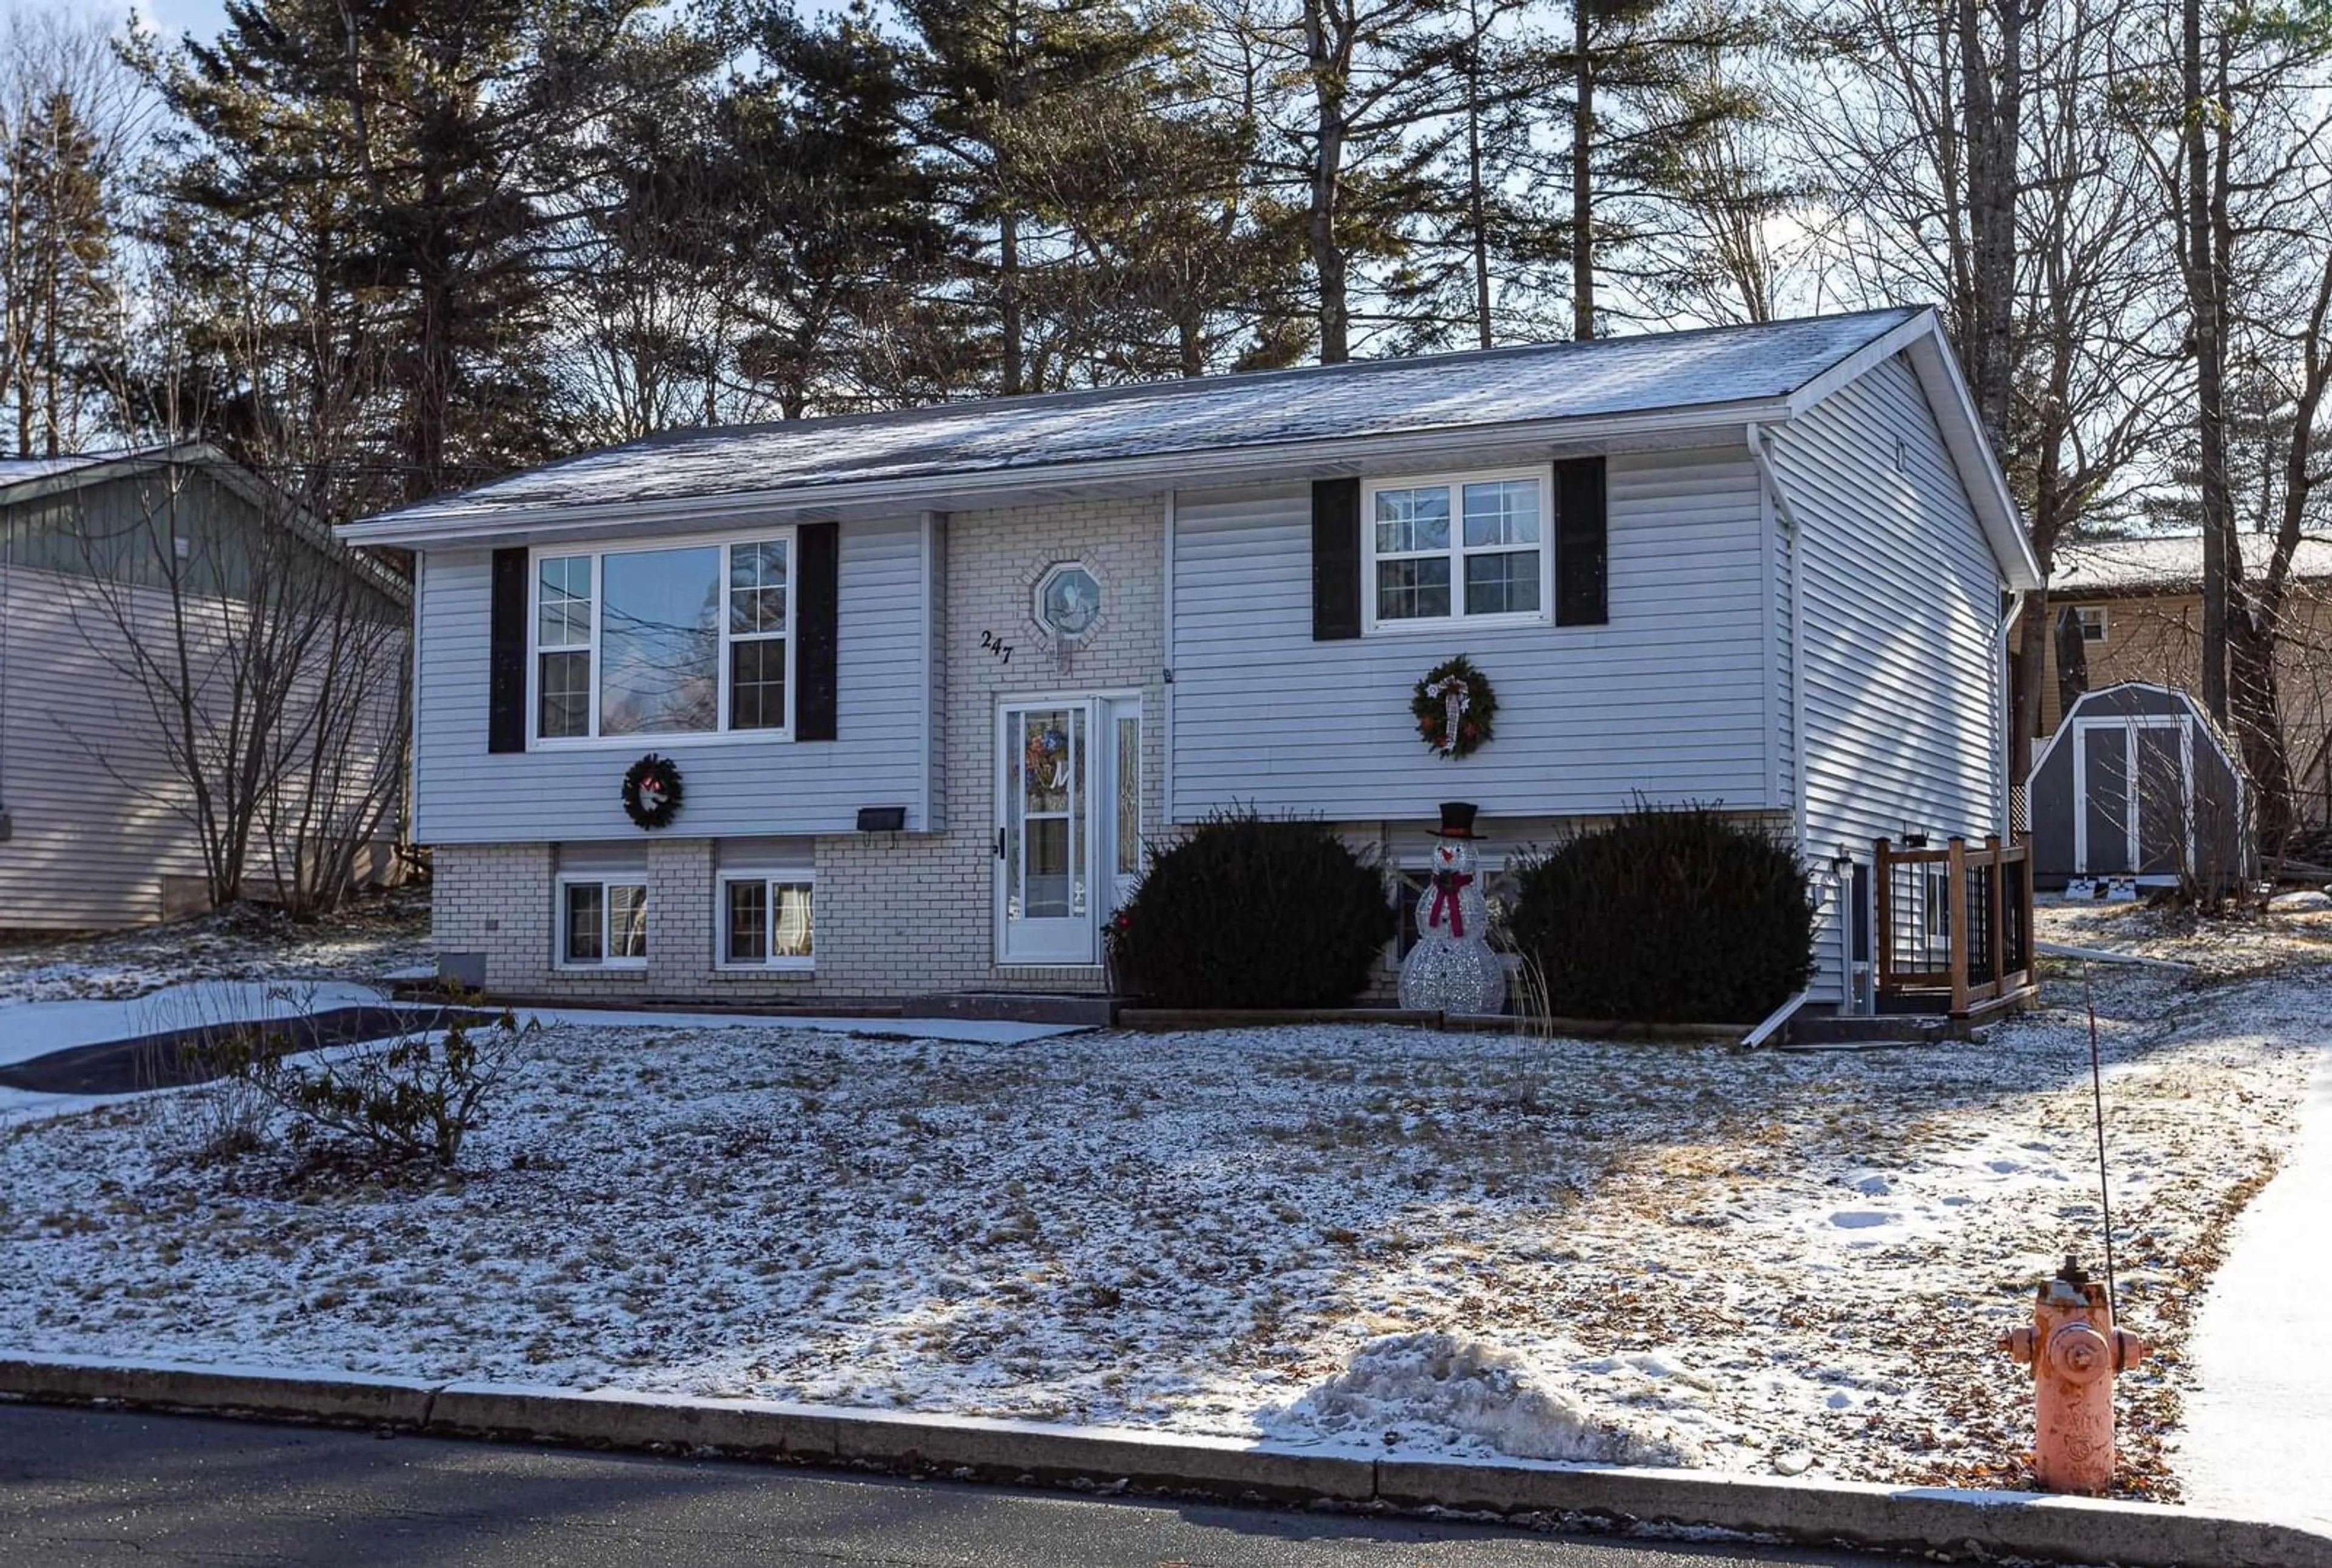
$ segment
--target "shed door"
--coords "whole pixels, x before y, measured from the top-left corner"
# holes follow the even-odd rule
[[[2129,875],[2133,870],[2130,849],[2129,730],[2117,723],[2083,724],[2075,737],[2079,742],[2076,797],[2083,831],[2077,845],[2076,873],[2088,875]]]
[[[2188,865],[2192,791],[2190,728],[2182,721],[2172,726],[2153,725],[2132,730],[2137,785],[2137,872],[2144,875],[2175,875]]]

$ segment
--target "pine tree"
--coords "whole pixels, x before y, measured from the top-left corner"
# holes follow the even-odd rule
[[[5,172],[7,199],[5,268],[8,378],[18,454],[55,455],[78,445],[89,402],[103,389],[105,351],[117,339],[112,321],[119,305],[113,273],[114,235],[98,137],[68,91],[53,87],[38,97],[16,124],[5,127]]]
[[[997,390],[1007,397],[1063,384],[1075,355],[1044,329],[1049,312],[1074,297],[1073,253],[1043,209],[1042,190],[1064,158],[1106,157],[1096,145],[1123,128],[1100,110],[1101,95],[1137,78],[1166,48],[1161,35],[1116,0],[903,0],[898,8],[913,33],[908,71],[914,90],[916,128],[962,228],[980,235],[980,251],[967,272],[967,294],[980,334],[992,343]]]
[[[597,129],[635,97],[702,65],[685,29],[651,21],[644,0],[228,0],[225,33],[158,63],[158,85],[188,130],[172,195],[216,225],[259,225],[280,235],[315,297],[292,308],[329,314],[376,349],[393,405],[380,453],[407,500],[536,460],[559,444],[544,427],[551,255],[570,194],[585,189],[611,150]]]
[[[721,137],[736,197],[736,242],[748,268],[738,368],[747,381],[774,396],[780,416],[933,400],[977,380],[980,369],[953,304],[941,296],[950,269],[969,254],[970,240],[949,223],[938,175],[922,162],[912,141],[909,65],[899,46],[883,36],[871,4],[858,0],[818,27],[802,24],[788,8],[761,12],[752,24],[755,52],[768,69],[733,87],[720,106]]]
[[[1673,249],[1660,244],[1680,207],[1712,198],[1756,208],[1779,202],[1779,192],[1711,190],[1705,176],[1714,140],[1757,110],[1754,99],[1739,90],[1721,88],[1717,62],[1758,41],[1754,21],[1702,0],[1572,0],[1568,170],[1573,337],[1583,339],[1599,335],[1611,311],[1601,285],[1618,281],[1638,300],[1658,306],[1661,282],[1676,272]]]

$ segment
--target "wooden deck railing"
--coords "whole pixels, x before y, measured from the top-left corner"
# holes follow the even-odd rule
[[[1943,1009],[1960,1018],[2032,990],[2032,886],[2029,846],[2022,843],[2004,846],[1995,835],[1974,846],[1954,837],[1944,848],[1898,847],[1886,838],[1876,841],[1876,918],[1878,1004],[1888,1011]]]

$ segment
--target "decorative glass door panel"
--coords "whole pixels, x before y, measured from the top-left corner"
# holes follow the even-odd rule
[[[1000,961],[1015,964],[1084,964],[1094,961],[1096,926],[1090,886],[1094,844],[1090,785],[1090,704],[1082,702],[1008,706],[1000,713],[999,794],[1003,808],[999,837]]]
[[[1123,906],[1131,898],[1142,867],[1140,810],[1141,789],[1141,711],[1138,698],[1105,702],[1102,706],[1112,743],[1111,815],[1105,840],[1111,912]]]

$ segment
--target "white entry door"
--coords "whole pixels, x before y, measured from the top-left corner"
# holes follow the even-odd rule
[[[999,709],[998,733],[997,918],[999,962],[1009,965],[1089,965],[1100,962],[1100,925],[1125,895],[1139,867],[1140,719],[1138,701],[1093,696],[1008,703]]]

